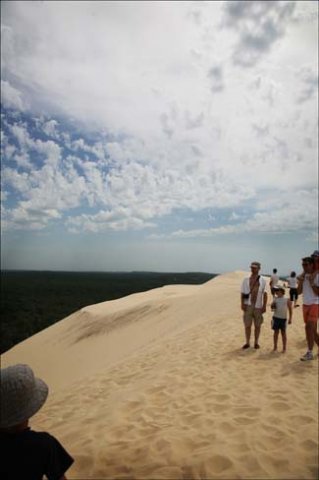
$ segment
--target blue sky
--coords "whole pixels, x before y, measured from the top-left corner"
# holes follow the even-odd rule
[[[4,1],[1,5],[1,191],[1,268],[69,270],[137,270],[222,272],[248,268],[250,260],[260,260],[267,274],[275,267],[284,275],[299,267],[301,258],[318,247],[318,4],[310,1],[222,2],[53,2]]]

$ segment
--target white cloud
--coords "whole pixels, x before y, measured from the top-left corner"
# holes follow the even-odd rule
[[[4,106],[8,108],[15,108],[21,111],[25,110],[26,107],[22,98],[22,94],[19,90],[15,88],[7,81],[1,80],[1,101]]]
[[[54,137],[52,138],[58,139],[59,137],[56,127],[58,126],[58,122],[57,121],[52,119],[53,120],[46,121],[42,126],[43,131],[45,132],[47,136]]]
[[[213,228],[188,230],[180,229],[167,234],[152,234],[148,237],[152,239],[165,238],[190,238],[213,237],[221,235],[227,235],[251,233],[262,235],[267,234],[274,234],[291,233],[303,231],[306,237],[313,237],[318,236],[318,193],[316,189],[311,191],[296,191],[292,197],[284,192],[278,192],[276,197],[269,196],[265,197],[263,202],[259,202],[256,206],[257,210],[249,219],[235,223],[231,220],[240,220],[242,215],[232,213],[229,219],[232,223],[227,223]]]
[[[318,69],[316,72],[313,67],[309,67],[303,66],[299,72],[299,76],[301,77],[302,83],[302,88],[300,93],[298,97],[298,102],[303,102],[309,100],[309,99],[314,100],[313,97],[317,94],[318,96]]]
[[[155,227],[154,223],[145,221],[144,219],[134,216],[134,212],[127,208],[120,207],[111,211],[103,210],[99,211],[97,214],[91,215],[85,214],[68,219],[66,223],[68,230],[72,233],[81,233],[84,231],[93,232],[118,231],[137,230]]]

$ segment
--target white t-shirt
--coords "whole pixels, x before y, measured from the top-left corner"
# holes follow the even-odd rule
[[[303,284],[303,304],[306,305],[310,305],[319,304],[319,296],[315,294],[310,284],[310,280],[311,274],[306,274],[305,277]],[[318,272],[315,276],[314,281],[314,285],[318,287],[319,287],[319,274]]]
[[[275,305],[274,316],[274,317],[282,319],[287,319],[287,309],[288,299],[284,297],[279,297],[274,300]]]
[[[278,285],[279,280],[279,276],[276,274],[272,274],[271,277],[271,287],[273,288]]]
[[[259,279],[259,286],[255,308],[262,308],[263,304],[263,296],[266,286],[266,281],[264,277],[260,276]],[[248,277],[243,280],[241,288],[241,293],[245,294],[250,294],[250,282],[250,278]],[[251,300],[250,295],[249,296],[249,298],[244,300],[244,304],[249,305],[251,305]]]
[[[290,288],[297,288],[297,281],[298,283],[297,277],[288,277],[287,280],[288,283]]]

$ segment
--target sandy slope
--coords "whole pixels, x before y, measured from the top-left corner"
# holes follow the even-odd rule
[[[18,345],[2,356],[2,366],[19,362],[27,362],[51,386],[51,394],[46,405],[32,420],[34,429],[45,429],[56,435],[76,460],[67,478],[98,479],[108,478],[171,479],[316,479],[318,474],[318,361],[303,363],[298,359],[305,350],[304,331],[300,309],[295,309],[293,322],[288,331],[288,350],[286,354],[272,353],[271,311],[267,312],[260,341],[262,349],[244,351],[240,348],[244,340],[238,293],[244,272],[235,272],[218,277],[200,286],[170,286],[87,307]]]

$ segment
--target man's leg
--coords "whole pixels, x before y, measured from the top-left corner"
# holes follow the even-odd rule
[[[250,345],[251,330],[252,324],[252,311],[251,307],[247,307],[246,311],[244,313],[243,320],[245,328],[245,334],[246,342],[243,347],[244,348],[248,348]]]
[[[313,350],[314,342],[314,322],[308,320],[305,326],[306,338],[308,347],[308,351],[312,351]]]
[[[254,329],[255,347],[256,349],[260,348],[258,342],[261,330],[261,326],[263,322],[263,318],[262,314],[260,310],[255,310],[254,313],[254,323],[255,331]]]
[[[274,351],[278,350],[277,349],[278,340],[279,330],[274,330],[274,338],[273,336],[274,342]]]
[[[319,338],[318,329],[317,327],[318,321],[312,323],[314,323],[314,340],[318,347],[319,347]]]
[[[245,330],[246,344],[248,345],[250,344],[251,332],[251,325],[249,326],[245,326]]]
[[[314,343],[319,344],[318,337],[317,327],[319,312],[319,306],[317,305],[312,305],[307,307],[307,315],[305,316],[306,328],[306,337],[309,351],[313,351]]]
[[[261,325],[257,324],[255,324],[255,333],[254,331],[255,337],[255,346],[258,345],[258,341],[260,334],[261,329]]]
[[[315,305],[303,305],[303,311],[305,326],[305,330],[306,338],[308,349],[307,353],[301,357],[302,361],[308,360],[312,360],[314,358],[312,352],[315,341],[317,338],[317,334],[316,330],[317,326],[317,312],[318,310]]]

